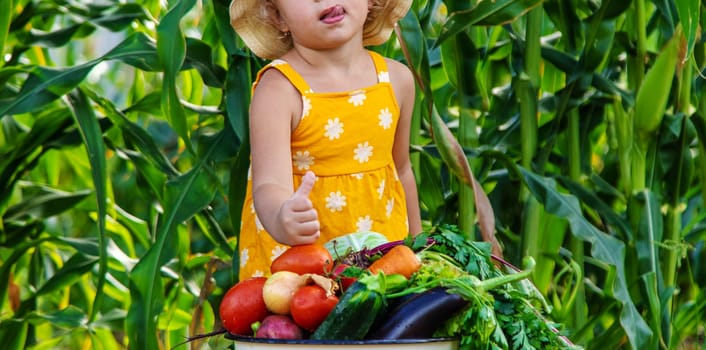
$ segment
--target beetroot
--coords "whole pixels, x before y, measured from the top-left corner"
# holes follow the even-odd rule
[[[303,335],[302,329],[296,324],[290,316],[286,315],[278,315],[270,315],[264,318],[256,333],[256,337],[274,339],[302,339]]]

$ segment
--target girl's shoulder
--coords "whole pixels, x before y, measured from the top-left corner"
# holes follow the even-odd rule
[[[300,95],[310,90],[307,83],[288,62],[281,60],[275,60],[261,68],[257,75],[254,83],[252,87],[254,95],[265,92],[269,94],[273,93],[282,97],[290,96],[294,99],[301,99]]]
[[[277,59],[261,68],[257,75],[253,88],[267,80],[271,81],[278,86],[282,88],[286,87],[290,91],[302,95],[311,92],[311,89],[308,83],[297,69],[288,61],[281,59]]]
[[[413,76],[408,66],[401,62],[391,58],[385,57],[384,59],[386,63],[390,76],[391,80],[402,80],[409,81],[413,80]]]
[[[409,70],[407,66],[401,62],[397,60],[388,57],[384,57],[385,63],[386,61],[387,66],[390,71],[397,70]]]
[[[301,104],[301,99],[299,91],[287,75],[279,69],[270,69],[275,67],[269,67],[269,69],[264,69],[260,71],[252,87],[252,93],[251,110],[256,111],[262,109],[267,111],[278,110],[285,112],[286,115],[295,115]],[[271,103],[276,100],[278,103]]]
[[[253,85],[253,89],[254,93],[273,90],[282,92],[291,89],[296,92],[289,78],[279,69],[263,69],[258,75]]]
[[[385,57],[385,61],[389,72],[390,82],[392,85],[394,90],[399,93],[414,93],[415,86],[414,79],[412,72],[407,65],[394,59]]]
[[[260,69],[257,73],[253,85],[253,89],[262,85],[273,85],[278,86],[287,85],[291,85],[288,71],[292,69],[287,62],[282,60],[274,60]]]

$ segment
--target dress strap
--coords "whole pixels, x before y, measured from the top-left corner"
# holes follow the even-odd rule
[[[253,84],[253,92],[257,83],[261,78],[261,77],[267,70],[272,68],[276,69],[282,73],[292,84],[298,90],[300,94],[310,93],[312,90],[303,78],[290,64],[283,60],[279,59],[275,59],[260,70],[257,75],[255,84]]]
[[[252,87],[253,92],[263,73],[272,68],[279,70],[295,87],[302,95],[313,91],[304,79],[290,64],[283,60],[279,59],[275,59],[260,70],[257,75],[256,80]],[[389,73],[385,59],[383,56],[373,51],[368,51],[373,61],[378,79],[378,83],[382,83],[389,82]]]
[[[373,51],[369,51],[371,57],[374,63],[376,69],[376,73],[378,78],[378,82],[381,83],[385,82],[389,82],[389,73],[385,59],[383,56]]]

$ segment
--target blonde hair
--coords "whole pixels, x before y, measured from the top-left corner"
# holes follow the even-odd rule
[[[366,20],[365,25],[367,25],[379,15],[384,9],[386,0],[369,0],[371,4],[369,10]]]
[[[276,6],[272,0],[262,0],[258,3],[260,3],[258,16],[262,21],[271,25],[274,27],[278,27],[278,22],[273,18],[278,15],[278,10]]]

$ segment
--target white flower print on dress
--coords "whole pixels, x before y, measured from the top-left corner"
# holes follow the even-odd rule
[[[264,231],[265,229],[260,220],[258,216],[256,214],[255,216],[255,222],[256,228],[258,232],[260,231]]]
[[[373,152],[373,147],[366,140],[366,142],[362,144],[358,144],[356,149],[354,149],[354,154],[355,154],[353,158],[359,162],[360,163],[364,163],[368,162]]]
[[[390,83],[389,72],[386,71],[382,71],[378,73],[378,81],[381,83]]]
[[[302,96],[302,119],[306,118],[309,114],[312,108],[311,100],[307,97],[303,95]]]
[[[359,217],[356,223],[356,227],[358,232],[366,231],[370,231],[372,228],[373,222],[370,217],[371,216],[367,215],[363,217]]]
[[[393,120],[392,115],[388,108],[383,108],[385,109],[381,109],[378,117],[379,119],[379,125],[384,129],[388,129],[391,127],[392,123]]]
[[[346,200],[346,196],[339,191],[335,192],[331,192],[326,199],[326,208],[333,212],[338,212],[342,211],[345,206],[347,205]]]
[[[252,275],[252,277],[263,277],[264,275],[263,271],[259,270],[256,270]]]
[[[251,213],[255,214],[254,217],[256,229],[258,231],[264,231],[264,227],[259,219],[259,218],[256,213],[254,203],[251,203],[249,208]]]
[[[385,179],[383,179],[380,183],[377,189],[377,194],[378,192],[379,199],[382,199],[383,193],[384,195],[385,183]]]
[[[246,248],[240,252],[240,268],[243,268],[247,263],[249,259],[249,250]]]
[[[386,214],[388,218],[391,217],[394,205],[394,199],[390,199],[387,201],[386,208]]]
[[[270,261],[273,261],[288,249],[284,246],[278,245],[272,249],[271,254]]]
[[[349,96],[348,102],[354,105],[355,106],[359,106],[363,105],[365,100],[367,96],[363,90],[357,90],[350,93],[350,98]]]
[[[295,155],[292,158],[293,164],[300,170],[309,170],[310,166],[314,164],[314,157],[310,155],[310,151],[297,151]]]
[[[329,119],[325,127],[326,131],[325,131],[324,135],[330,139],[330,140],[339,139],[343,131],[344,124],[340,122],[339,118],[337,117],[333,119]]]
[[[351,176],[358,180],[362,180],[364,178],[364,174],[362,173],[353,173],[355,174],[351,174]]]

